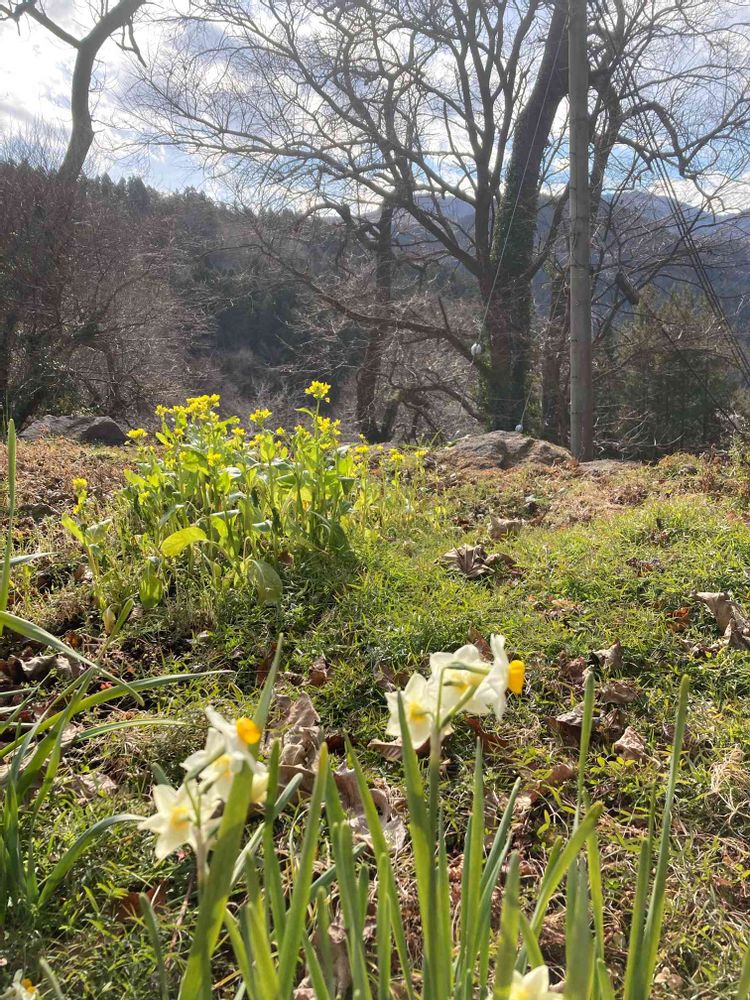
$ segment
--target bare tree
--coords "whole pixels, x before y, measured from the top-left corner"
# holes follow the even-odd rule
[[[564,147],[560,142],[566,94],[566,7],[565,0],[461,4],[452,0],[382,0],[369,4],[300,0],[262,0],[251,7],[240,0],[196,0],[187,19],[175,26],[174,48],[144,75],[137,111],[147,138],[198,153],[252,196],[260,185],[305,212],[314,204],[367,228],[388,205],[400,234],[393,251],[397,257],[405,242],[406,220],[426,259],[449,260],[472,276],[477,289],[483,330],[448,330],[433,320],[432,329],[469,363],[472,340],[481,339],[486,348],[475,362],[480,377],[481,404],[492,426],[513,427],[523,416],[529,396],[532,359],[532,280],[548,260],[563,213],[555,213],[550,233],[540,234],[537,219]],[[712,174],[735,175],[747,151],[750,62],[747,25],[733,15],[733,4],[703,0],[619,0],[594,22],[590,41],[592,61],[595,205],[621,183],[623,174],[649,185],[655,157],[699,191]],[[361,385],[377,380],[376,352],[371,352]],[[654,135],[643,135],[644,115]],[[363,392],[362,417],[371,406]]]
[[[92,77],[95,64],[104,43],[116,32],[120,31],[124,34],[121,45],[141,56],[134,35],[133,18],[147,0],[121,0],[112,6],[104,0],[89,31],[81,37],[75,36],[59,23],[46,14],[39,0],[22,0],[16,3],[0,4],[0,20],[9,19],[18,22],[24,17],[31,19],[55,37],[72,47],[76,54],[70,93],[71,127],[66,151],[59,169],[60,180],[74,182],[80,174],[94,139],[94,133],[90,106]]]

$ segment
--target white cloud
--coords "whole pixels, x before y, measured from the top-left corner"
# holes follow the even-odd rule
[[[0,20],[0,132],[9,135],[26,135],[30,127],[39,125],[50,126],[57,133],[67,135],[70,125],[69,94],[75,56],[73,48],[27,17],[22,17],[18,23]],[[115,94],[128,73],[131,56],[121,50],[111,38],[102,47],[94,78],[92,109],[97,139],[89,164],[90,169],[109,172],[115,178],[135,173],[144,174],[148,182],[163,188],[174,188],[188,185],[203,186],[203,174],[194,161],[176,151],[162,150],[136,156],[122,152],[123,135],[117,128],[118,109]],[[92,25],[88,5],[77,0],[48,0],[45,8],[47,15],[76,37],[84,36]],[[146,48],[155,40],[156,29],[143,22],[135,31],[139,44]]]

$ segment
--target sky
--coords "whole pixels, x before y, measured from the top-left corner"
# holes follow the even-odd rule
[[[33,135],[42,123],[57,129],[63,144],[70,125],[69,94],[75,51],[28,17],[22,17],[18,24],[8,21],[0,22],[0,134],[23,138]],[[137,173],[156,188],[171,190],[187,186],[204,187],[204,175],[198,164],[176,150],[157,150],[135,154],[126,148],[127,134],[116,127],[118,112],[115,96],[127,83],[131,55],[125,54],[111,38],[103,45],[95,78],[96,93],[93,107],[97,139],[91,162],[87,162],[87,172],[108,172],[114,180]],[[93,23],[86,4],[73,0],[47,0],[43,7],[48,16],[76,36],[84,35]],[[144,24],[136,32],[137,43],[145,49],[155,42],[155,28]]]
[[[30,137],[41,123],[58,128],[59,142],[64,146],[70,124],[69,101],[70,80],[75,56],[75,51],[28,17],[22,17],[19,22],[0,21],[0,134],[21,138]],[[116,97],[127,87],[133,56],[123,52],[112,38],[103,45],[96,74],[93,107],[97,140],[87,165],[87,173],[107,172],[115,179],[137,173],[156,188],[171,190],[192,186],[219,194],[197,161],[175,149],[133,150],[132,136],[118,126],[119,111]],[[81,36],[91,28],[92,18],[86,0],[45,0],[44,11],[73,35]],[[750,170],[726,190],[725,211],[747,210],[750,203]],[[140,47],[146,52],[156,50],[162,29],[149,18],[136,25],[136,36]],[[688,182],[675,178],[679,198],[697,204],[697,193]],[[723,178],[717,174],[715,179],[707,178],[706,188],[721,185]],[[654,180],[653,192],[662,194],[659,184]]]

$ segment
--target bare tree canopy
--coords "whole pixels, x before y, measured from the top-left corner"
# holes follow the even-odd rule
[[[527,409],[532,358],[532,280],[547,263],[565,222],[561,194],[567,181],[564,130],[567,107],[567,5],[564,0],[461,4],[452,0],[380,0],[368,4],[304,0],[194,0],[186,17],[175,21],[171,42],[143,75],[134,104],[143,134],[152,142],[174,144],[201,157],[248,198],[337,216],[353,225],[371,225],[387,206],[392,248],[397,255],[418,245],[422,260],[449,261],[470,275],[476,287],[482,329],[446,329],[443,318],[427,320],[480,375],[480,404],[492,426],[514,427]],[[750,29],[734,4],[695,0],[629,0],[593,7],[589,44],[592,67],[592,176],[598,245],[608,242],[607,217],[620,192],[654,185],[656,160],[709,207],[721,207],[724,188],[744,171],[750,135]],[[550,206],[548,224],[537,225],[546,204]],[[395,324],[403,323],[403,308],[394,304]],[[470,350],[474,340],[485,346],[478,356]]]

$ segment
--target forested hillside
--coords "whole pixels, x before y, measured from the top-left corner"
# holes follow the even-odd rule
[[[321,373],[335,380],[337,411],[351,435],[362,431],[373,440],[434,438],[473,430],[484,422],[475,402],[479,378],[469,349],[477,338],[474,318],[480,306],[467,270],[436,251],[435,242],[401,215],[394,218],[392,298],[405,317],[405,328],[390,335],[378,370],[376,420],[357,420],[357,394],[366,361],[370,310],[376,305],[372,269],[351,237],[350,224],[331,214],[313,219],[290,212],[256,211],[216,201],[193,189],[165,195],[134,177],[114,183],[106,175],[63,186],[50,170],[16,157],[0,165],[0,283],[3,318],[3,395],[11,401],[9,412],[20,423],[46,412],[99,411],[136,424],[158,401],[178,398],[188,392],[218,388],[233,411],[251,410],[258,399],[273,399],[280,414],[291,412],[309,378]],[[658,199],[639,198],[606,210],[623,227],[640,228],[640,253],[626,262],[609,250],[601,256],[595,305],[599,448],[604,452],[647,456],[722,442],[743,410],[742,379],[696,286],[689,262],[670,252],[675,239]],[[524,427],[556,441],[565,441],[565,345],[559,334],[560,292],[555,274],[543,268],[533,282],[537,351],[523,419]],[[747,321],[748,269],[744,266],[750,247],[741,217],[692,219],[707,252],[712,278],[739,331]],[[548,239],[554,205],[540,209],[539,240]],[[445,343],[432,328],[436,309],[447,324]],[[469,357],[455,354],[456,338]],[[632,303],[620,290],[628,282]]]

